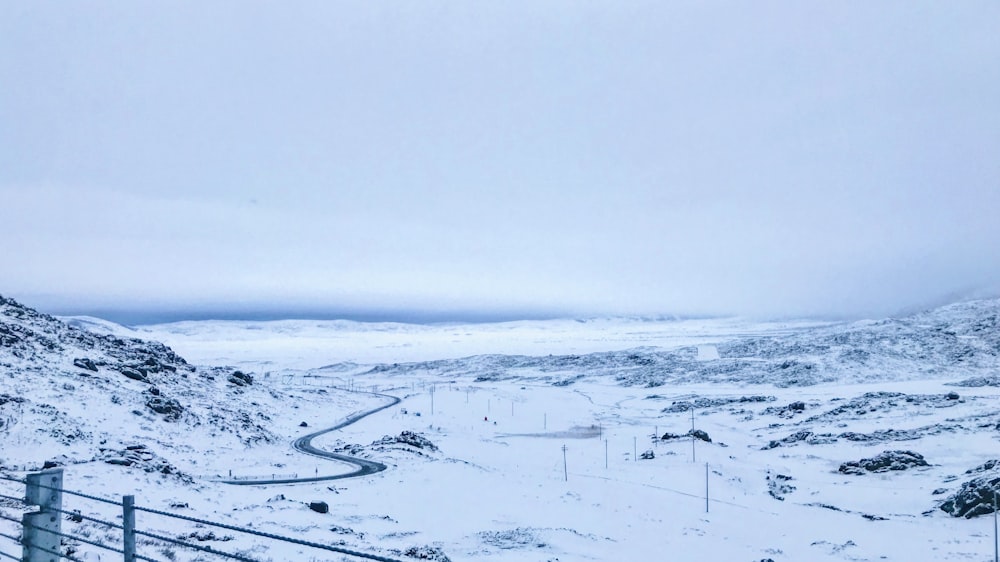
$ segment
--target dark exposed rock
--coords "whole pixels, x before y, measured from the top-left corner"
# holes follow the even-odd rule
[[[959,490],[940,505],[940,509],[953,516],[969,518],[993,513],[996,494],[1000,493],[1000,475],[995,473],[988,476],[977,477],[963,484]]]
[[[147,376],[140,371],[136,369],[129,367],[120,367],[119,372],[128,378],[142,382],[148,382]]]
[[[800,401],[796,401],[785,406],[777,407],[774,406],[768,407],[761,411],[761,414],[766,415],[774,415],[786,419],[791,418],[806,410],[806,404]]]
[[[684,434],[676,434],[668,432],[664,433],[660,438],[662,440],[670,440],[693,437],[709,443],[712,441],[708,433],[703,430],[697,429],[693,429]]]
[[[438,547],[428,546],[414,546],[400,553],[404,556],[420,560],[428,560],[434,562],[451,562],[450,558],[446,556],[442,549]]]
[[[838,471],[845,474],[864,474],[870,472],[880,473],[885,472],[906,470],[914,467],[929,466],[923,456],[915,452],[902,450],[885,451],[871,458],[864,458],[859,461],[853,461],[841,464]]]
[[[403,431],[399,436],[386,436],[379,440],[373,443],[373,445],[380,445],[403,444],[415,447],[419,449],[424,449],[437,452],[438,448],[432,442],[421,434],[410,431]]]
[[[974,377],[951,383],[946,383],[952,386],[968,387],[972,388],[979,387],[996,387],[1000,386],[1000,375],[987,375],[985,376]]]
[[[25,398],[18,396],[13,396],[6,394],[0,394],[0,406],[10,403],[21,404],[26,402]]]
[[[707,432],[703,430],[697,429],[693,429],[688,432],[687,435],[706,442],[712,442],[712,440]]]
[[[98,372],[98,367],[95,362],[91,359],[87,358],[75,358],[73,361],[73,365],[77,367],[95,372]]]
[[[164,415],[166,420],[171,421],[175,421],[179,419],[184,409],[176,399],[168,398],[161,396],[152,396],[146,402],[146,407],[159,414]]]
[[[174,476],[187,483],[193,482],[192,477],[180,471],[164,459],[155,454],[142,444],[132,444],[123,449],[100,448],[100,453],[97,459],[109,464],[141,469],[147,473],[157,473]]]
[[[309,503],[309,508],[314,511],[318,513],[324,514],[329,512],[329,507],[326,501],[314,501]]]
[[[753,395],[755,396],[744,396],[737,398],[712,398],[700,397],[690,401],[675,401],[669,406],[661,410],[664,413],[678,413],[687,412],[693,409],[703,409],[738,404],[765,403],[775,401],[777,397],[771,396]]]
[[[974,474],[979,474],[987,472],[994,471],[1000,468],[1000,460],[993,459],[966,471],[965,474],[971,475]]]
[[[248,386],[253,384],[253,379],[252,375],[248,374],[242,372],[237,370],[230,374],[227,378],[228,382],[237,386]]]
[[[953,432],[962,428],[956,424],[936,424],[918,428],[905,430],[887,429],[881,429],[870,433],[844,432],[836,435],[829,433],[815,434],[808,430],[802,430],[780,440],[772,440],[761,449],[770,449],[785,445],[794,445],[803,441],[811,445],[835,443],[840,439],[863,443],[883,443],[897,441],[908,441],[917,440],[929,435],[937,435],[947,432]]]
[[[953,407],[962,401],[957,393],[941,394],[908,394],[897,392],[869,392],[854,398],[829,411],[809,417],[805,422],[830,422],[847,417],[872,416],[877,417],[898,408],[905,407],[920,406],[934,408],[942,408]]]
[[[639,457],[640,459],[649,460],[655,459],[655,454],[653,450],[649,449],[642,453]]]
[[[894,441],[906,441],[917,440],[927,435],[937,435],[945,431],[954,431],[957,426],[936,425],[907,430],[901,430],[891,429],[877,430],[871,433],[843,432],[836,437],[855,442],[880,443]]]
[[[772,476],[769,473],[766,478],[768,488],[768,492],[770,496],[780,501],[784,501],[785,496],[796,490],[796,487],[789,483],[794,479],[790,476],[779,474]]]
[[[55,468],[61,466],[64,464],[62,460],[50,459],[52,460],[47,460],[43,463],[42,470],[45,470],[51,468]]]

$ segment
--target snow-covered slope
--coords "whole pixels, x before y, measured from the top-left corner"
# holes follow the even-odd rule
[[[128,493],[159,509],[402,558],[517,561],[657,559],[706,560],[988,560],[993,551],[992,522],[976,516],[992,512],[990,495],[1000,487],[1000,300],[959,303],[903,318],[849,323],[812,322],[757,324],[739,320],[660,321],[612,320],[436,326],[374,325],[339,322],[185,323],[130,329],[91,319],[63,322],[4,299],[0,303],[0,473],[18,475],[52,460],[67,467],[67,486],[110,497]],[[359,479],[280,486],[227,486],[218,477],[316,476],[348,469],[292,451],[290,441],[385,402],[357,390],[375,390],[403,398],[401,404],[318,439],[313,445],[386,463],[389,470]],[[323,554],[271,542],[219,535],[205,543],[263,560],[323,560]],[[156,529],[178,536],[206,532],[162,522]],[[331,513],[317,514],[306,505],[315,499],[330,502]],[[98,560],[87,544],[71,544],[78,556]],[[192,560],[198,555],[172,549],[163,559]],[[74,505],[98,517],[99,507],[83,502]],[[191,366],[173,350],[198,362],[216,366]],[[69,523],[75,530],[96,532],[85,523]],[[132,338],[165,340],[170,346]]]
[[[241,449],[257,443],[276,443],[279,439],[272,421],[288,398],[254,382],[253,376],[222,367],[194,367],[162,343],[115,335],[123,330],[102,329],[100,334],[80,328],[94,323],[67,323],[0,296],[0,429],[6,437],[0,460],[6,466],[40,466],[42,461],[55,460],[63,465],[120,457],[129,446],[142,445],[160,460],[159,468],[172,464],[173,452],[190,448],[189,442],[212,443],[213,449]]]

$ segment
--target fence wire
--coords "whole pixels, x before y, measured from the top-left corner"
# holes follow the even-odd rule
[[[13,496],[9,496],[4,494],[0,494],[0,498],[8,499],[16,502],[26,506],[27,504],[24,496],[17,497]]]
[[[120,554],[124,554],[124,550],[104,544],[98,541],[95,541],[75,535],[62,533],[59,533],[60,536],[75,540],[87,544],[113,552]]]
[[[166,517],[247,534],[280,542],[298,545],[379,562],[403,562],[395,559],[349,549],[260,531],[167,512],[135,505],[134,510]],[[186,541],[136,529],[135,534],[200,552],[246,562],[261,562],[245,556],[191,543]],[[70,490],[38,484],[40,488],[57,491],[104,504],[121,507],[121,502]],[[123,525],[88,516],[76,511],[52,509],[52,511],[72,517],[90,521],[106,527],[123,530]],[[124,555],[123,550],[74,535],[62,533],[55,533],[61,536]],[[27,480],[0,474],[0,479],[27,485]],[[78,561],[73,557],[39,548],[41,551],[68,559],[72,562]],[[0,494],[0,497],[15,501],[27,506],[23,497],[19,498]],[[150,562],[159,561],[136,554],[135,559]],[[12,518],[0,513],[0,518],[21,524],[20,520]],[[1,535],[9,537],[20,543],[20,538]]]
[[[37,487],[44,489],[56,491],[75,496],[106,504],[120,507],[122,502],[86,494],[62,488],[53,487],[38,483]],[[26,480],[21,482],[26,484]]]
[[[32,548],[41,552],[53,555],[57,557],[57,559],[66,559],[72,562],[87,562],[83,560],[75,557],[66,553],[57,552],[37,545],[33,545]]]
[[[16,536],[8,535],[4,533],[0,533],[0,537],[11,539],[14,543],[21,544],[21,538]]]
[[[323,544],[269,533],[201,519],[192,517],[174,514],[136,505],[135,510],[172,518],[179,519],[201,524],[248,534],[279,541],[334,552],[381,562],[403,562],[398,560],[381,556]]]
[[[179,539],[175,539],[149,532],[136,530],[134,534],[145,536],[153,539],[204,552],[223,557],[230,558],[244,562],[260,562],[259,560],[242,556],[242,555],[230,553],[214,549],[210,547],[192,544]]]
[[[0,557],[1,557],[13,560],[20,562],[22,558],[18,556],[14,556],[3,551],[0,551]]]

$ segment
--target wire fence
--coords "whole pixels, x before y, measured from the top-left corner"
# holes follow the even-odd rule
[[[29,550],[76,562],[85,562],[76,556],[80,545],[87,545],[118,555],[126,562],[136,561],[163,562],[135,551],[137,542],[147,548],[159,548],[164,558],[171,562],[176,559],[173,547],[212,557],[247,562],[265,562],[244,552],[233,552],[195,543],[159,530],[135,528],[135,516],[137,512],[206,527],[236,532],[274,542],[294,545],[354,558],[379,562],[402,562],[397,559],[334,545],[320,543],[169,512],[134,504],[134,496],[125,496],[119,501],[67,489],[61,485],[61,470],[58,470],[60,485],[52,486],[41,483],[38,478],[17,478],[0,474],[0,480],[27,486],[26,496],[0,495],[5,502],[4,507],[14,506],[24,511],[22,520],[0,511],[0,520],[14,523],[16,528],[20,528],[21,536],[0,532],[0,537],[9,541],[5,546],[22,545],[26,554],[16,556],[0,547],[0,558],[28,562],[36,560],[27,554]],[[62,508],[61,494],[82,498],[104,506],[113,506],[122,511],[114,518],[121,518],[121,523],[112,522],[109,517],[101,517]],[[78,528],[76,533],[63,532],[58,523],[62,517],[77,523],[87,522],[105,532],[104,537],[94,537],[91,530]],[[31,516],[38,513],[50,514],[57,525],[54,530],[31,522]],[[32,487],[50,492],[56,500],[46,503],[42,500],[33,499]],[[41,535],[56,535],[47,542],[34,538]],[[29,512],[36,505],[40,505],[41,512]]]

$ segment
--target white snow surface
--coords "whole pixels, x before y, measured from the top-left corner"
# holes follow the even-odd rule
[[[64,466],[66,488],[113,500],[130,493],[141,506],[406,560],[427,546],[441,559],[506,561],[665,560],[992,560],[993,518],[954,518],[936,507],[970,477],[965,472],[999,456],[1000,410],[996,386],[953,386],[973,377],[989,380],[1000,372],[999,300],[962,303],[906,318],[854,323],[804,322],[756,323],[738,319],[682,320],[606,319],[419,326],[338,321],[188,322],[127,328],[92,319],[63,319],[145,350],[127,338],[161,341],[192,365],[149,373],[147,381],[128,379],[113,369],[136,359],[114,356],[107,344],[79,338],[76,328],[55,327],[52,317],[4,316],[9,337],[0,348],[1,475],[18,478],[53,458]],[[370,391],[402,398],[402,403],[317,439],[314,446],[348,451],[389,465],[386,471],[359,478],[299,484],[232,486],[220,478],[331,475],[350,470],[345,465],[292,451],[290,441],[385,402]],[[203,544],[262,560],[354,560],[327,552],[217,529]],[[917,451],[930,466],[855,476],[838,471],[841,464],[893,450]],[[210,528],[140,512],[138,526],[174,537],[208,533]],[[63,506],[96,518],[120,522],[120,508],[68,495]],[[212,557],[149,541],[140,544],[140,554],[162,560],[208,560]],[[152,386],[184,407],[173,421],[148,409]],[[66,521],[63,530],[96,540],[115,540],[115,534],[90,521]],[[438,450],[378,441],[405,431],[423,434]],[[104,462],[127,447],[142,444],[145,458],[129,467]],[[117,555],[71,540],[74,557],[112,561]],[[19,346],[39,324],[57,345]],[[711,441],[657,438],[667,433],[685,435],[692,426],[709,434]],[[23,495],[22,485],[0,479],[0,495]],[[229,382],[234,368],[254,377],[249,387]],[[95,372],[72,364],[82,355],[102,363]],[[307,508],[310,501],[328,501],[331,512],[322,515]],[[18,520],[24,509],[8,501],[0,511]],[[0,551],[17,555],[21,547],[0,538]],[[2,533],[17,533],[16,525],[4,518]]]

